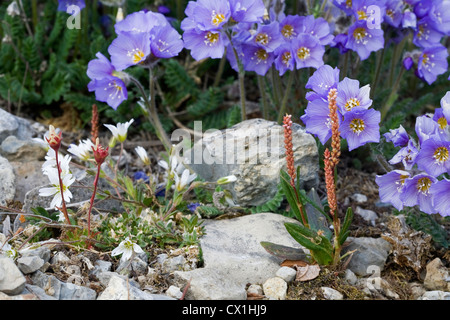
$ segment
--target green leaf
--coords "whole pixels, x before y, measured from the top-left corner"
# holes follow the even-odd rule
[[[323,265],[328,265],[332,263],[333,259],[333,248],[330,242],[327,238],[316,233],[316,232],[301,225],[293,223],[285,223],[285,226],[289,234],[299,243],[310,250],[312,256],[318,264]]]
[[[304,251],[302,249],[290,247],[273,243],[272,242],[262,241],[260,243],[266,251],[275,256],[279,258],[285,259],[288,260],[304,260],[306,259],[306,255]]]
[[[304,207],[308,218],[310,228],[316,231],[316,232],[320,230],[324,233],[324,236],[328,239],[332,239],[332,233],[329,228],[326,217],[331,221],[324,211],[319,196],[313,188],[309,193],[308,197],[302,189],[300,193],[303,196],[307,203]]]
[[[349,207],[346,212],[346,213],[343,224],[342,225],[338,239],[340,245],[342,245],[345,241],[349,234],[349,232],[348,230],[350,226],[354,216],[353,211],[351,207]]]
[[[300,201],[296,194],[294,189],[290,183],[290,177],[284,170],[280,170],[280,180],[281,186],[288,202],[290,205],[291,209],[295,216],[299,221],[303,223],[303,218],[308,219],[306,218],[308,217],[302,217],[302,215],[300,209],[304,205]],[[306,222],[307,223],[308,223],[307,219]]]

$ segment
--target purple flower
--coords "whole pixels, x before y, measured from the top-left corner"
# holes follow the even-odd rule
[[[417,18],[414,12],[412,12],[408,9],[406,10],[405,10],[403,14],[402,25],[403,28],[411,28],[415,29],[417,25]]]
[[[388,142],[392,142],[396,148],[400,146],[403,147],[407,145],[409,141],[409,137],[406,131],[403,127],[402,125],[397,129],[390,129],[389,132],[384,134],[384,136]]]
[[[284,18],[284,19],[280,21],[279,25],[281,34],[286,41],[290,41],[297,37],[299,34],[304,33],[304,25],[301,17],[297,15],[289,15]]]
[[[430,21],[435,29],[445,34],[450,34],[450,14],[449,16],[450,8],[450,3],[447,1],[438,0],[436,1],[432,1],[432,6],[428,13],[429,18],[430,16]]]
[[[365,109],[361,107],[355,107],[344,115],[344,119],[340,127],[341,134],[342,138],[346,139],[349,147],[349,152],[369,142],[379,142],[380,138],[379,126],[380,120],[380,112],[373,109]]]
[[[198,32],[193,29],[184,32],[183,36],[184,44],[187,49],[191,50],[191,54],[194,59],[198,61],[207,58],[217,59],[222,57],[226,46],[229,42],[226,36],[222,32],[218,31],[204,31]]]
[[[347,48],[348,35],[346,34],[338,34],[333,40],[330,45],[330,46],[335,47],[339,49],[341,55],[342,55],[349,51],[350,49]]]
[[[415,130],[417,135],[419,139],[419,142],[422,146],[422,143],[433,136],[437,135],[438,131],[438,125],[433,119],[426,115],[421,116],[416,118]]]
[[[242,46],[242,51],[243,57],[242,61],[245,71],[254,71],[259,75],[264,76],[267,72],[270,67],[271,67],[275,57],[274,53],[266,51],[265,49],[259,46],[246,44]]]
[[[323,56],[325,52],[325,48],[319,42],[317,38],[308,34],[300,34],[297,38],[292,41],[292,48],[296,62],[297,69],[305,68],[309,67],[318,68],[323,65]]]
[[[347,15],[351,15],[353,14],[352,5],[352,1],[350,0],[333,0],[333,4],[340,9],[344,11]]]
[[[416,146],[413,140],[411,139],[410,139],[407,145],[399,150],[396,155],[395,154],[391,160],[389,160],[389,163],[393,165],[402,162],[403,165],[406,170],[411,170],[415,163],[417,155],[418,155],[419,151]]]
[[[316,135],[320,141],[324,145],[328,141],[332,134],[331,127],[331,121],[329,117],[329,109],[328,102],[323,99],[319,98],[308,102],[307,108],[305,110],[305,114],[301,116],[301,120],[305,123],[306,131],[311,134]],[[337,118],[341,119],[341,115]]]
[[[231,17],[237,22],[241,22],[252,23],[260,21],[264,15],[265,9],[264,2],[261,0],[229,0],[231,12]]]
[[[277,48],[274,53],[276,57],[275,60],[275,66],[278,71],[279,71],[279,75],[281,76],[288,70],[289,70],[293,71],[295,67],[295,61],[294,56],[291,50],[291,46],[290,45],[286,43]]]
[[[436,213],[433,207],[433,201],[434,195],[430,193],[430,189],[437,180],[435,177],[425,174],[419,174],[412,178],[406,179],[404,184],[403,191],[400,196],[400,200],[402,201],[405,206],[412,207],[418,204],[421,211],[430,214]]]
[[[202,205],[199,203],[189,203],[188,205],[187,203],[187,208],[192,212],[190,213],[195,213],[195,210],[200,206]]]
[[[417,24],[414,34],[413,42],[416,46],[425,48],[439,44],[443,35],[442,33],[434,29],[433,24],[430,23],[430,18],[427,17],[420,20]]]
[[[345,115],[345,113],[350,111],[356,107],[360,107],[364,109],[368,109],[372,105],[372,101],[370,98],[370,88],[369,84],[361,88],[358,80],[350,79],[346,77],[338,84],[337,89],[338,92],[337,97],[337,104],[342,114]]]
[[[414,64],[414,61],[412,57],[410,56],[406,57],[403,61],[403,66],[406,70],[410,70]]]
[[[444,217],[446,216],[450,216],[450,181],[445,178],[444,179],[433,184],[430,189],[430,193],[433,195],[434,204],[434,208],[440,215]]]
[[[313,90],[317,94],[324,99],[327,99],[328,94],[330,89],[337,88],[339,81],[339,75],[340,71],[337,67],[333,69],[330,65],[323,65],[317,69],[309,79],[305,87],[305,88]]]
[[[94,79],[88,84],[88,88],[90,92],[95,91],[96,98],[98,101],[105,102],[114,109],[116,110],[121,103],[128,98],[127,91],[125,84],[122,80],[116,77],[109,77],[100,80]]]
[[[303,25],[303,33],[312,35],[318,39],[321,45],[328,45],[333,41],[334,37],[330,32],[330,28],[329,24],[325,19],[320,17],[315,19],[313,15],[308,16],[300,16],[300,20]]]
[[[162,27],[169,25],[165,16],[159,13],[139,11],[130,14],[125,17],[125,19],[115,24],[114,28],[117,35],[124,33],[128,34],[133,33],[149,33],[153,28],[157,26]]]
[[[199,0],[195,2],[190,1],[185,11],[187,18],[183,20],[182,25],[183,30],[191,29],[192,26],[198,31],[205,31],[218,30],[222,28],[224,24],[228,21],[231,15],[230,4],[228,1],[216,0]]]
[[[406,179],[410,177],[410,175],[408,172],[400,170],[394,170],[384,175],[376,175],[375,181],[379,188],[379,194],[381,202],[385,203],[389,203],[394,206],[398,210],[403,210],[403,202],[399,199]]]
[[[272,52],[282,44],[283,40],[279,30],[279,26],[278,22],[273,22],[267,25],[260,24],[254,34],[248,41],[248,43],[261,47],[268,52]]]
[[[78,6],[81,11],[84,7],[85,9],[85,1],[83,0],[58,0],[59,4],[58,5],[58,11],[62,11],[67,12],[67,9],[71,6]]]
[[[100,52],[96,54],[97,59],[92,60],[88,63],[87,74],[91,81],[88,85],[89,92],[95,91],[97,101],[107,102],[112,108],[117,109],[121,102],[128,98],[126,86],[124,82],[121,78],[125,78],[125,74],[116,71],[114,67],[108,59]]]
[[[416,158],[416,162],[419,169],[424,171],[431,175],[436,177],[445,172],[450,172],[450,161],[449,157],[450,149],[450,142],[446,141],[442,141],[434,138],[430,138],[422,143],[420,151]]]
[[[402,1],[396,0],[387,0],[386,3],[386,10],[385,21],[390,25],[396,28],[398,28],[400,25],[402,21],[403,13],[402,15],[404,5]]]
[[[160,58],[170,58],[178,55],[183,48],[184,44],[179,33],[171,26],[167,25],[168,26],[154,28],[151,34],[151,40],[150,44],[151,52],[155,57]]]
[[[150,53],[150,39],[148,33],[124,33],[119,34],[117,38],[113,40],[111,44],[108,49],[111,56],[111,61],[115,68],[119,71],[123,70],[131,66],[139,64],[144,62],[147,57]]]
[[[354,15],[357,20],[362,21],[369,23],[375,19],[373,18],[380,18],[380,23],[383,22],[384,15],[386,10],[384,1],[374,0],[352,0],[352,10]],[[376,6],[380,12],[369,12],[370,6]],[[373,17],[374,14],[379,14],[381,17]]]
[[[418,67],[418,72],[419,76],[425,80],[428,84],[432,84],[437,78],[437,76],[442,74],[446,72],[448,67],[447,56],[448,58],[448,53],[447,48],[440,44],[432,47],[425,48],[419,58]]]
[[[136,181],[141,179],[145,182],[143,183],[148,183],[149,181],[149,177],[145,174],[146,173],[142,171],[138,171],[136,172],[135,172],[134,176],[134,180],[136,180]]]
[[[348,35],[347,48],[357,52],[362,61],[369,57],[371,52],[375,52],[384,47],[384,41],[383,30],[375,28],[371,29],[368,26],[366,21],[358,21],[349,28]]]
[[[441,108],[436,109],[435,112],[433,119],[438,124],[438,128],[442,131],[449,127],[448,126],[450,122],[450,91],[448,91],[445,96],[441,99],[440,104],[441,104]]]

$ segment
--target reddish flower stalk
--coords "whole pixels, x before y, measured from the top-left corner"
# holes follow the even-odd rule
[[[292,139],[292,124],[291,115],[289,115],[285,114],[283,122],[284,132],[284,137],[285,137],[284,141],[286,152],[287,169],[288,173],[291,178],[290,184],[294,187],[295,187],[295,182],[296,174],[294,162],[293,148]]]
[[[337,89],[331,89],[328,94],[329,116],[331,124],[332,134],[332,140],[331,144],[332,148],[330,161],[331,160],[334,167],[338,164],[341,151],[340,141],[339,122],[337,110],[337,105],[336,101],[337,97]]]
[[[49,138],[46,138],[47,141],[49,145],[55,152],[55,158],[58,172],[58,176],[60,188],[61,197],[62,201],[62,211],[66,220],[69,225],[71,224],[70,221],[67,211],[64,195],[63,189],[64,189],[63,183],[61,177],[61,169],[58,157],[59,147],[60,149],[62,138],[62,131],[59,132],[59,134],[56,134],[56,130],[55,130],[54,126],[50,125],[49,128]]]
[[[337,211],[337,204],[336,191],[334,177],[334,167],[331,155],[331,153],[327,147],[324,153],[324,162],[325,178],[327,194],[328,202],[330,209],[330,214],[334,217]]]
[[[96,143],[95,147],[96,148],[92,147],[94,153],[94,157],[97,165],[97,171],[94,182],[94,190],[90,200],[90,204],[88,214],[88,238],[90,238],[90,229],[91,213],[97,188],[102,164],[108,155],[108,151],[109,147],[105,149],[99,144],[99,140],[100,139],[96,138]]]
[[[98,128],[99,116],[97,106],[96,104],[93,104],[92,109],[91,129],[91,138],[93,143],[96,143],[96,139],[98,138]]]

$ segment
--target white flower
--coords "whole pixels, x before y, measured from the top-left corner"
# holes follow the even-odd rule
[[[92,147],[94,147],[94,145],[90,139],[85,139],[87,140],[82,140],[78,145],[72,144],[71,144],[67,150],[70,153],[74,155],[80,159],[81,160],[85,161],[89,160],[92,156],[91,151],[92,153]]]
[[[125,123],[117,123],[117,126],[112,125],[108,124],[104,124],[111,132],[116,139],[120,142],[122,143],[126,140],[127,136],[127,131],[129,127],[134,121],[134,119],[131,119],[131,120]]]
[[[130,240],[129,237],[125,237],[127,238],[121,242],[118,247],[114,249],[111,253],[111,256],[114,256],[122,254],[121,261],[122,262],[124,262],[128,260],[132,257],[133,253],[139,254],[144,252],[140,246]]]
[[[20,15],[20,11],[18,5],[16,1],[14,1],[10,3],[7,8],[7,14],[12,17]]]
[[[191,175],[188,169],[185,169],[182,174],[180,179],[179,174],[175,174],[174,176],[175,182],[175,189],[179,192],[183,191],[197,176],[195,173]]]
[[[150,165],[150,160],[146,151],[143,147],[139,146],[135,148],[135,150],[142,162],[146,165]]]
[[[237,181],[237,177],[234,175],[230,175],[225,177],[220,178],[217,180],[217,184],[221,185],[226,184]]]
[[[47,170],[46,173],[50,181],[51,187],[41,188],[39,191],[39,196],[47,197],[50,196],[54,196],[54,197],[50,205],[51,208],[58,207],[62,206],[62,199],[60,186],[59,181],[58,172],[55,168],[55,170]],[[75,180],[71,173],[63,171],[61,173],[61,178],[63,186],[64,200],[69,203],[72,195],[69,189],[70,184],[71,186]]]
[[[14,259],[17,255],[17,251],[13,248],[7,243],[5,243],[1,249],[1,252],[5,254],[8,257]]]
[[[50,148],[49,148],[45,157],[46,160],[42,166],[42,172],[47,176],[49,171],[55,171],[57,170],[56,159],[56,154],[54,150]],[[69,155],[64,156],[60,153],[58,153],[58,158],[60,166],[61,171],[62,169],[62,174],[70,173],[70,166],[71,156]]]

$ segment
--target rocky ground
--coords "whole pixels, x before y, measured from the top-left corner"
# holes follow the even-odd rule
[[[146,300],[177,299],[195,300],[212,299],[262,300],[266,299],[293,300],[358,300],[362,299],[417,300],[450,300],[450,252],[435,244],[427,234],[413,230],[406,224],[404,216],[392,216],[391,208],[379,203],[378,192],[374,183],[374,174],[347,168],[344,162],[339,169],[338,181],[340,206],[354,208],[355,218],[351,228],[351,236],[346,243],[345,252],[355,252],[338,267],[322,267],[286,261],[267,252],[261,245],[261,240],[295,248],[301,248],[285,230],[283,223],[293,220],[282,215],[268,212],[215,219],[204,219],[205,235],[201,237],[199,246],[159,248],[155,245],[149,246],[144,254],[137,256],[130,262],[122,263],[109,252],[74,248],[55,239],[50,239],[21,250],[17,259],[13,260],[0,254],[0,300],[107,300],[130,299]],[[15,117],[0,109],[0,205],[26,210],[37,205],[45,205],[35,192],[47,181],[40,171],[44,154],[31,138],[46,131],[45,126]],[[322,197],[325,193],[318,181],[324,181],[317,167],[317,156],[306,157],[300,147],[296,152],[304,167],[311,163],[311,172],[317,172],[316,187]],[[10,227],[17,231],[21,223],[14,214],[9,214]],[[89,196],[82,187],[74,193],[74,199],[86,200]],[[6,214],[0,214],[0,231],[4,230]],[[88,185],[89,179],[80,171],[77,177]],[[103,211],[118,204],[104,203]],[[68,132],[69,137],[76,141],[82,138]],[[0,234],[0,244],[6,240],[5,235]],[[134,142],[130,140],[130,149],[135,148]],[[449,225],[444,223],[442,227],[449,231]],[[244,184],[240,191],[250,187]],[[234,169],[243,172],[241,166]]]

